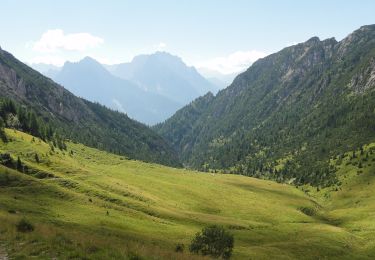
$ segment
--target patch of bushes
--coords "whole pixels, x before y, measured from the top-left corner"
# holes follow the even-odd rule
[[[201,232],[198,232],[192,241],[189,248],[191,253],[200,254],[204,256],[211,256],[215,258],[219,258],[228,259],[231,257],[234,244],[234,238],[232,234],[225,230],[222,226],[213,225],[203,228]]]
[[[175,252],[181,252],[182,253],[183,252],[185,248],[184,244],[178,243],[177,245],[176,243]]]
[[[314,216],[316,213],[316,209],[309,207],[300,207],[299,210],[303,213],[308,216]]]
[[[25,233],[27,232],[31,232],[34,231],[34,227],[29,221],[25,219],[21,219],[16,225],[17,231]]]

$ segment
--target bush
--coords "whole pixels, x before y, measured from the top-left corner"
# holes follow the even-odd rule
[[[228,259],[231,257],[232,251],[234,244],[234,240],[233,235],[226,231],[223,227],[214,225],[213,226],[209,226],[202,229],[202,231],[197,233],[194,239],[193,239],[189,248],[191,252],[198,254],[207,255],[217,258],[221,257],[224,259]]]
[[[183,252],[185,247],[184,244],[178,243],[180,244],[176,244],[175,251],[176,252]]]
[[[314,208],[308,207],[300,207],[299,210],[303,213],[308,216],[314,216],[316,214],[316,210]]]
[[[16,228],[17,226],[17,231],[22,232],[32,232],[34,230],[34,226],[29,222],[25,219],[22,219],[17,223]]]

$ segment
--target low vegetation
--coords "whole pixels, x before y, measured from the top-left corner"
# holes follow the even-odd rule
[[[21,219],[17,224],[17,226],[16,224],[17,231],[22,232],[32,232],[34,230],[34,226],[29,222],[25,219]]]
[[[363,146],[363,153],[358,149],[354,159],[351,152],[331,160],[331,164],[336,166],[340,185],[319,189],[306,185],[297,187],[238,175],[214,173],[203,173],[129,160],[123,157],[87,147],[81,144],[68,142],[66,151],[56,148],[38,138],[15,130],[4,129],[9,141],[0,143],[0,153],[9,155],[15,163],[18,157],[22,164],[32,169],[32,173],[0,165],[0,243],[4,245],[10,258],[20,259],[32,256],[41,259],[203,259],[202,250],[206,242],[197,244],[198,251],[190,251],[192,241],[209,241],[194,238],[205,236],[207,227],[218,226],[225,228],[220,234],[233,234],[234,244],[231,259],[262,259],[266,258],[301,259],[335,258],[340,259],[372,259],[375,255],[375,229],[372,217],[375,211],[373,202],[375,186],[373,145]],[[33,231],[21,232],[17,228],[23,219],[32,226]],[[37,171],[47,174],[44,178],[38,178]],[[222,243],[221,250],[227,245],[228,253],[231,243]],[[38,153],[39,164],[34,158]]]
[[[214,225],[203,228],[202,231],[196,234],[190,245],[190,251],[197,254],[201,254],[204,256],[208,255],[217,258],[229,259],[231,257],[234,244],[234,240],[233,235],[226,231],[223,227]]]

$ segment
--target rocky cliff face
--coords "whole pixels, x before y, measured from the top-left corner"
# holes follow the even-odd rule
[[[92,114],[82,100],[76,97],[66,90],[52,81],[18,61],[10,54],[2,50],[2,54],[0,58],[0,84],[3,96],[9,97],[18,101],[24,103],[33,107],[42,113],[47,113],[53,116],[58,116],[69,121],[79,122],[79,118],[92,115]]]

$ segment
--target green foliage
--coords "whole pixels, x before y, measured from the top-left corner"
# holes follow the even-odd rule
[[[17,231],[25,233],[27,232],[31,232],[34,231],[34,226],[27,220],[23,218],[23,219],[20,220],[16,225]]]
[[[0,153],[12,155],[13,161],[19,156],[24,166],[28,166],[28,171],[51,173],[51,177],[39,178],[39,174],[24,174],[0,165],[0,183],[1,187],[0,206],[1,237],[6,243],[10,259],[24,258],[49,259],[55,257],[61,259],[127,259],[131,252],[143,259],[202,259],[201,255],[190,254],[188,247],[193,237],[204,226],[214,224],[226,227],[235,237],[232,259],[332,259],[370,259],[374,257],[375,225],[373,220],[375,187],[375,165],[363,164],[362,173],[357,175],[358,167],[347,162],[355,163],[365,158],[367,152],[371,163],[374,158],[375,144],[364,146],[364,156],[357,150],[358,158],[350,160],[348,154],[342,155],[341,165],[332,159],[331,164],[336,165],[339,180],[342,184],[333,187],[316,189],[306,185],[298,187],[231,174],[206,174],[136,161],[85,146],[78,143],[66,142],[68,151],[74,150],[74,156],[58,151],[50,155],[50,144],[42,141],[31,142],[33,136],[10,129],[4,129],[11,142],[0,144]],[[14,232],[21,215],[29,219],[36,228],[31,233]],[[175,252],[176,243],[186,244],[185,252]],[[36,152],[42,161],[38,165],[34,159]]]
[[[41,138],[42,140],[46,140],[58,143],[58,146],[61,150],[66,149],[66,144],[65,146],[64,140],[51,124],[38,117],[35,112],[31,109],[27,109],[23,107],[18,105],[10,99],[2,98],[0,101],[0,121],[6,123],[3,123],[3,127],[7,127],[23,131],[32,134],[33,136]],[[0,136],[5,136],[5,132],[2,135],[0,130]]]
[[[175,252],[183,252],[185,248],[185,245],[180,243],[176,244],[175,248]]]
[[[101,105],[84,100],[75,96],[65,89],[19,61],[10,54],[2,50],[0,54],[0,68],[5,76],[0,81],[0,94],[13,102],[6,102],[4,107],[7,114],[6,126],[24,131],[42,139],[53,141],[59,149],[65,149],[63,140],[68,139],[110,152],[127,156],[129,158],[175,166],[180,166],[180,162],[174,151],[166,141],[146,126],[129,118],[125,114],[113,111]],[[16,82],[7,79],[10,78],[16,78]],[[0,138],[2,132],[0,126]]]
[[[17,170],[22,172],[23,171],[23,167],[22,162],[19,156],[17,157],[17,161],[16,168]]]
[[[35,153],[34,158],[35,158],[35,162],[40,163],[39,157],[37,153]]]
[[[214,225],[203,228],[201,232],[198,232],[192,241],[189,248],[191,252],[198,254],[207,255],[217,258],[221,257],[224,259],[228,259],[231,257],[234,244],[234,239],[233,235],[226,231],[223,227]]]
[[[375,25],[364,27],[356,31],[349,37],[337,43],[333,38],[322,41],[315,37],[304,43],[289,47],[257,61],[245,72],[239,75],[228,88],[221,91],[214,97],[200,98],[182,109],[164,123],[156,126],[155,130],[171,142],[179,152],[184,165],[197,169],[207,171],[218,169],[228,172],[285,182],[292,182],[299,185],[308,183],[315,186],[330,186],[337,182],[336,169],[329,166],[329,159],[350,150],[354,150],[375,139],[375,87],[370,74],[375,65]]]
[[[4,142],[7,142],[8,140],[5,133],[4,128],[4,122],[2,118],[0,116],[0,140]]]

